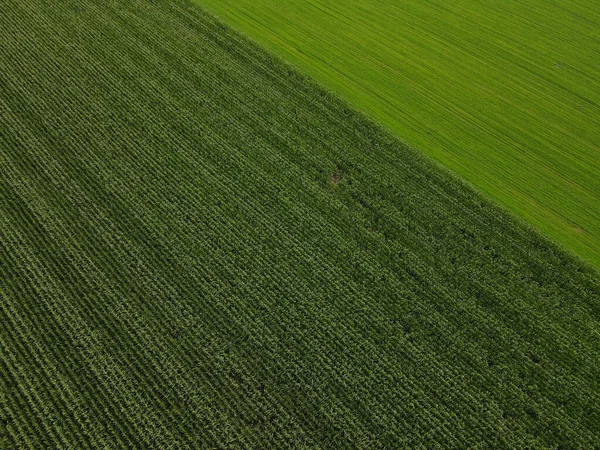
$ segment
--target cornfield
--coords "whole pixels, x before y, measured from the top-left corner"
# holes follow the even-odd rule
[[[600,434],[600,280],[598,273],[512,217],[478,193],[303,76],[187,1],[3,0],[0,21],[0,448],[225,448],[594,447]]]

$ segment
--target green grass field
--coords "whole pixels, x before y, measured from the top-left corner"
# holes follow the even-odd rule
[[[583,258],[600,268],[600,11],[597,0],[505,0],[497,3],[484,0],[342,0],[195,0],[221,18],[293,64],[394,132],[397,136],[420,149]]]
[[[79,1],[3,0],[0,23],[0,448],[594,448],[600,432],[600,277],[593,270],[342,102],[188,2],[176,0]]]

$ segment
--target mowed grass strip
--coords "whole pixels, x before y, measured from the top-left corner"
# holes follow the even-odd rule
[[[360,0],[194,0],[297,67],[394,132],[397,136],[428,154],[580,256],[600,267],[600,9],[596,0],[539,0],[490,2],[482,0],[433,1]]]
[[[344,104],[190,3],[170,0],[82,1],[6,0],[0,18],[0,448],[472,448],[593,448],[600,432],[600,283],[598,273],[544,238]]]

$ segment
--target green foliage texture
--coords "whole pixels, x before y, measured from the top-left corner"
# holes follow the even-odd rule
[[[0,21],[0,448],[549,448],[593,448],[600,434],[600,281],[597,273],[340,101],[190,3],[174,0],[77,1],[3,0]]]

